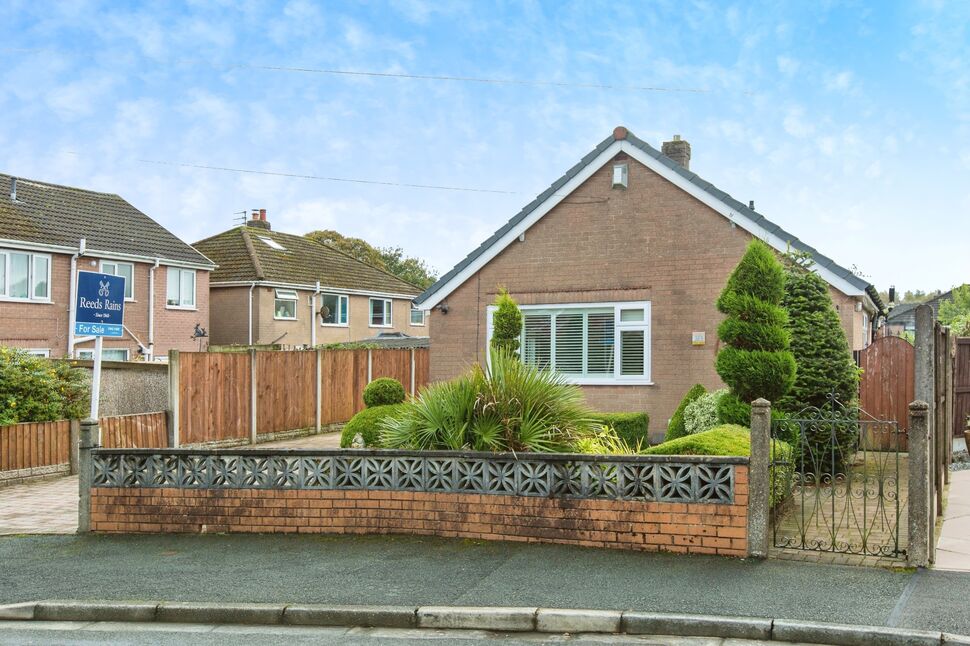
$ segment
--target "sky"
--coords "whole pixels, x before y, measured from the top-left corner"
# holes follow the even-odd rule
[[[117,193],[190,243],[229,228],[242,211],[264,207],[275,230],[298,233],[327,228],[380,245],[401,246],[443,274],[620,125],[655,146],[677,133],[692,144],[692,170],[829,256],[885,289],[944,289],[970,280],[970,2],[712,2],[679,0],[646,2],[510,2],[391,0],[384,2],[112,2],[6,0],[0,33],[0,173]],[[200,166],[382,182],[485,190],[430,189],[204,169]],[[399,75],[492,79],[517,83],[403,78]],[[394,76],[331,73],[368,72]]]

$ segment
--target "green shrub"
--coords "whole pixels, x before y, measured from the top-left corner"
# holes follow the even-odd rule
[[[365,408],[350,419],[344,426],[341,433],[340,448],[351,448],[355,436],[359,433],[363,439],[366,447],[380,447],[380,432],[382,420],[403,415],[405,404],[391,404]]]
[[[398,380],[387,377],[383,377],[370,382],[364,389],[362,397],[365,405],[369,407],[397,404],[404,402],[406,397],[406,392],[403,386]]]
[[[789,349],[789,334],[785,326],[787,319],[785,311],[780,305],[784,295],[784,269],[767,244],[753,239],[742,259],[729,278],[726,286],[717,301],[717,307],[726,317],[718,327],[719,338],[724,344],[716,357],[716,370],[737,399],[746,404],[758,398],[776,401],[790,389],[795,377],[795,360]],[[730,413],[735,421],[741,421],[739,408],[732,405]]]
[[[7,347],[0,347],[0,425],[81,418],[87,416],[90,399],[88,380],[84,370],[72,368],[66,361],[54,361],[32,355],[23,350]]]
[[[382,424],[381,443],[386,447],[424,450],[457,449],[559,452],[571,450],[577,440],[600,430],[592,419],[594,414],[586,405],[581,391],[577,386],[567,383],[561,375],[524,364],[510,351],[493,351],[488,371],[476,366],[468,373],[454,380],[432,384],[405,405],[402,417],[384,420]]]
[[[648,438],[649,416],[644,412],[627,412],[623,413],[597,413],[592,416],[593,420],[614,430],[617,436],[631,447],[648,446],[649,442]]]
[[[798,367],[793,387],[772,407],[795,413],[809,407],[822,408],[826,403],[829,395],[834,392],[838,400],[848,406],[858,397],[859,371],[854,361],[838,314],[834,308],[827,284],[819,275],[802,267],[799,263],[793,260],[786,272],[784,306],[789,311],[788,328],[791,339],[791,349]]]
[[[729,394],[725,388],[702,395],[686,406],[684,413],[685,434],[692,435],[707,431],[719,425],[718,410],[718,402]]]
[[[687,435],[684,417],[685,410],[687,406],[707,392],[704,386],[700,384],[696,384],[686,393],[672,417],[666,431],[664,441],[669,441]]]
[[[717,403],[717,417],[720,422],[726,424],[734,424],[746,427],[750,427],[751,413],[751,404],[742,401],[734,394],[727,392],[724,396],[719,399]]]
[[[494,302],[496,309],[493,315],[492,324],[493,328],[490,348],[494,351],[505,352],[514,354],[518,352],[522,325],[522,315],[517,303],[503,287],[499,292]]]
[[[644,445],[640,442],[632,444],[619,435],[611,426],[600,426],[600,430],[589,435],[581,437],[574,442],[570,450],[576,453],[604,455],[633,455],[639,453]]]

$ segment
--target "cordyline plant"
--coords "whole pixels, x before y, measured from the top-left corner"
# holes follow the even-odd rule
[[[468,373],[454,380],[432,384],[406,405],[401,417],[383,421],[380,444],[385,447],[421,450],[462,450],[560,452],[576,450],[579,439],[595,436],[603,430],[593,419],[593,412],[586,406],[581,390],[576,386],[567,383],[561,375],[523,364],[513,353],[493,348],[489,368],[476,366]]]

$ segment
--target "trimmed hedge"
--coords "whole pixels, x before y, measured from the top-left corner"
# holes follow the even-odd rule
[[[704,386],[700,384],[695,384],[685,395],[672,417],[665,434],[664,442],[665,442],[687,435],[684,415],[687,406],[707,392]]]
[[[402,384],[398,380],[387,377],[375,379],[364,388],[363,397],[364,404],[368,407],[372,407],[404,403],[406,396],[406,392]]]
[[[382,424],[384,420],[401,416],[406,410],[406,406],[402,404],[390,404],[365,408],[344,425],[341,435],[340,448],[351,448],[355,435],[360,432],[366,447],[380,447],[379,442]]]
[[[635,449],[639,445],[644,447],[649,446],[648,434],[649,418],[647,412],[624,412],[622,413],[600,413],[593,416],[595,421],[613,429],[618,437]]]

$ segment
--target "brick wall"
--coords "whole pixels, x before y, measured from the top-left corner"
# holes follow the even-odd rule
[[[590,405],[604,411],[647,411],[651,416],[651,438],[658,440],[682,397],[693,384],[700,383],[711,389],[723,386],[713,366],[718,347],[717,327],[722,318],[714,303],[752,237],[722,216],[633,159],[625,159],[629,165],[629,186],[626,190],[611,189],[611,163],[604,166],[527,231],[524,240],[514,242],[446,298],[448,314],[436,313],[434,338],[431,348],[432,380],[455,378],[473,363],[483,361],[486,342],[486,310],[501,285],[523,304],[585,303],[642,300],[652,301],[651,342],[653,386],[583,386]],[[842,301],[840,312],[850,343],[857,343],[852,306],[854,299],[833,291]],[[694,331],[706,333],[706,346],[692,346]]]
[[[649,458],[573,458],[572,466],[556,467],[573,479],[562,486],[580,488],[575,495],[526,493],[524,481],[542,472],[542,464],[565,458],[545,456],[492,461],[482,473],[505,474],[505,480],[471,484],[464,480],[482,460],[481,454],[431,453],[424,458],[400,452],[329,452],[325,454],[293,451],[250,458],[217,452],[194,454],[175,451],[164,453],[95,451],[95,486],[91,489],[90,528],[98,533],[229,533],[408,534],[479,539],[557,543],[621,549],[746,556],[747,545],[748,465],[739,459],[729,462],[677,463],[677,457],[651,462]],[[321,461],[333,460],[334,478],[346,478],[346,484],[307,487],[300,473],[311,473],[305,480],[321,478]],[[445,473],[462,474],[451,485],[459,491],[432,492],[419,483],[430,482]],[[416,461],[425,460],[426,475],[410,481]],[[409,467],[403,486],[390,474]],[[616,492],[632,490],[643,493],[627,499]],[[644,484],[656,477],[674,484]],[[169,464],[165,472],[150,473],[159,464]],[[495,486],[511,487],[499,493],[485,493]],[[380,490],[362,485],[383,481]],[[600,478],[618,478],[611,485]],[[522,468],[513,478],[509,469]],[[179,456],[174,463],[165,455]]]

